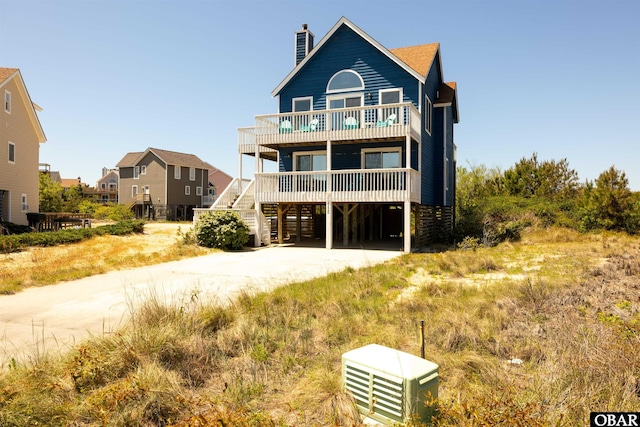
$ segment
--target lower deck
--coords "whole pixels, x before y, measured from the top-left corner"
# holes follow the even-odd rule
[[[453,221],[451,208],[434,209],[416,204],[392,203],[335,203],[330,205],[309,203],[279,203],[261,205],[262,214],[269,220],[271,241],[275,243],[308,246],[324,246],[328,248],[377,248],[401,250],[408,252],[431,243],[440,242],[446,243],[450,238]],[[327,206],[331,206],[332,213],[327,216]]]

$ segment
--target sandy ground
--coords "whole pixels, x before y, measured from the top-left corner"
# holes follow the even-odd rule
[[[398,251],[351,249],[335,249],[283,246],[272,246],[259,249],[237,252],[222,252],[204,256],[128,270],[116,271],[50,286],[27,289],[17,294],[0,296],[0,367],[13,357],[21,359],[37,356],[40,352],[63,350],[88,337],[112,333],[128,321],[130,313],[139,304],[149,297],[159,298],[167,303],[176,304],[196,296],[201,300],[225,304],[231,301],[241,292],[255,292],[266,291],[286,283],[305,280],[343,270],[348,267],[359,268],[381,263],[402,254]],[[175,224],[157,223],[146,226],[145,237],[155,244],[175,242],[177,228]],[[181,224],[183,232],[189,224]]]

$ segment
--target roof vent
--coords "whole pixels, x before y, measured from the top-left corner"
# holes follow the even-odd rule
[[[313,48],[313,44],[314,36],[308,29],[307,24],[302,24],[302,29],[295,32],[295,65],[297,66],[309,53]]]

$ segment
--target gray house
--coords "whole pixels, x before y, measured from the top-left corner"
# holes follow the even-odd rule
[[[142,152],[131,152],[126,154],[116,166],[119,170],[118,200],[120,204],[128,205],[134,212],[137,218],[150,218],[172,220],[191,220],[193,216],[193,209],[203,206],[204,200],[207,195],[208,181],[208,165],[195,155],[153,148],[149,148]]]

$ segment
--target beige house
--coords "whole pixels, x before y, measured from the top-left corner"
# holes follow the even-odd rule
[[[83,199],[89,199],[97,203],[104,204],[118,204],[118,182],[119,178],[117,169],[109,169],[103,166],[102,171],[102,176],[97,182],[95,187],[83,186]]]
[[[120,204],[129,205],[138,218],[149,218],[173,220],[191,220],[193,216],[193,209],[203,207],[209,184],[208,179],[208,165],[195,155],[182,153],[154,148],[149,148],[142,152],[135,152],[127,153],[117,165],[119,172],[118,199]]]
[[[15,68],[0,68],[0,96],[2,96],[2,105],[0,109],[0,220],[23,225],[28,225],[27,212],[39,212],[39,144],[45,142],[46,138],[35,110],[41,111],[41,108],[32,102],[19,70]]]

